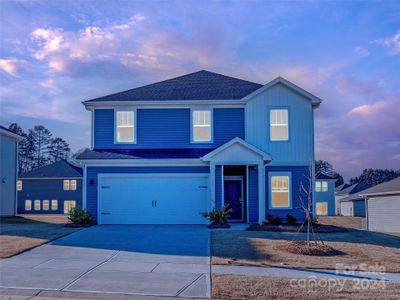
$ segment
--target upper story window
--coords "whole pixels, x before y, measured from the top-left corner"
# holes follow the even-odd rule
[[[116,139],[115,139],[117,143],[134,143],[135,141],[135,112],[133,111],[117,111],[116,114]]]
[[[75,180],[63,180],[63,189],[66,190],[76,190],[77,188],[77,181]]]
[[[65,190],[69,190],[70,188],[70,181],[68,180],[64,180],[63,183],[63,189]]]
[[[271,109],[270,112],[270,140],[273,141],[288,141],[289,139],[289,134],[288,113],[288,109]]]
[[[277,174],[275,175],[271,175],[270,177],[271,195],[271,208],[288,208],[291,206],[290,199],[290,176],[288,175],[281,174]]]
[[[18,191],[22,191],[22,180],[18,180],[17,183],[17,189]]]
[[[316,181],[315,184],[315,191],[318,192],[327,192],[328,190],[328,182],[326,181]]]
[[[192,141],[196,143],[199,142],[211,142],[212,140],[212,114],[211,110],[192,110]]]

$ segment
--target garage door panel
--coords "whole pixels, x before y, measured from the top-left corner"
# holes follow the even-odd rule
[[[372,198],[368,199],[368,222],[369,230],[373,231],[390,232],[400,232],[400,196],[388,196],[384,197],[380,197]]]
[[[140,175],[116,175],[112,176],[105,174],[99,175],[99,219],[101,224],[204,224],[206,220],[202,217],[201,213],[208,210],[209,197],[208,182],[208,175],[200,174],[182,174]]]

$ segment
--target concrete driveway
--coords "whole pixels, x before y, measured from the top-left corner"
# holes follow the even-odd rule
[[[164,296],[193,297],[210,297],[210,232],[205,226],[187,225],[107,225],[91,227],[80,231],[63,238],[8,259],[0,259],[0,287],[7,288],[13,288],[78,292],[115,293]]]

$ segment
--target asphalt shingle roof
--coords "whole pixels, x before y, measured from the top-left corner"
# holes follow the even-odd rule
[[[337,193],[339,195],[348,195],[352,194],[357,193],[366,189],[370,187],[370,186],[364,183],[356,183],[342,190]]]
[[[18,177],[21,178],[51,178],[74,177],[82,177],[82,169],[63,160],[42,167],[25,173],[20,174]]]
[[[374,194],[383,193],[396,192],[400,191],[400,177],[399,177],[384,183],[382,183],[368,189],[362,191],[360,194]]]
[[[85,101],[85,103],[104,101],[150,101],[183,100],[228,100],[241,99],[263,86],[263,85],[256,83],[207,71],[200,71],[181,76],[163,81],[132,89],[118,93],[105,96]]]
[[[214,150],[215,149],[209,149],[125,149],[117,149],[119,150],[111,149],[101,149],[91,150],[87,149],[80,154],[77,158],[79,160],[104,159],[182,159],[199,158]]]
[[[325,174],[319,173],[316,175],[316,179],[324,180],[322,179],[330,180],[334,180],[336,179],[331,176]]]

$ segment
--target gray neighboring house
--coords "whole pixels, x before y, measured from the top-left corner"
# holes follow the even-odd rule
[[[372,231],[396,233],[400,233],[400,176],[388,182],[383,183],[362,191],[359,195],[365,199],[366,213],[366,229]]]
[[[370,187],[370,186],[364,183],[357,183],[343,189],[340,191],[336,192],[335,196],[335,200],[340,203],[340,214],[344,216],[352,216],[365,217],[365,209],[364,200],[359,196],[359,192],[363,191]]]
[[[12,216],[16,214],[16,201],[17,193],[16,188],[17,176],[18,142],[24,138],[14,133],[8,129],[0,125],[0,197],[0,216]]]

